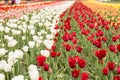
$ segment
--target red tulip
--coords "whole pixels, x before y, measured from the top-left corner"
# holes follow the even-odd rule
[[[65,47],[66,51],[70,51],[71,50],[71,46],[68,44],[66,44]]]
[[[40,78],[37,80],[43,80],[42,77],[38,77]]]
[[[77,78],[79,77],[80,71],[81,70],[76,70],[76,69],[72,71],[72,77]]]
[[[43,69],[46,71],[50,70],[49,69],[49,64],[44,64]]]
[[[44,65],[46,58],[45,56],[37,56],[37,62],[39,66],[44,66]]]
[[[57,52],[57,53],[58,58],[61,54],[61,52]]]
[[[110,44],[109,49],[111,52],[115,52],[116,50],[116,46],[112,45],[111,46]]]
[[[109,30],[110,29],[109,26],[105,26],[105,30]]]
[[[80,58],[79,56],[78,56],[74,56],[74,59],[77,63]]]
[[[73,38],[75,39],[72,39],[72,43],[75,44],[77,43],[77,39]]]
[[[76,50],[79,54],[82,50],[82,47],[81,46],[77,46],[76,49]]]
[[[103,34],[102,30],[98,30],[97,33],[98,31],[99,36],[103,36],[104,32]]]
[[[108,65],[109,70],[111,70],[111,71],[115,69],[115,63],[113,62],[108,62],[107,67]]]
[[[93,46],[94,44],[97,48],[101,48],[102,47],[102,43],[101,42],[97,40],[93,40]]]
[[[83,72],[81,75],[81,80],[88,80],[89,78],[89,74],[87,72]]]
[[[100,26],[101,24],[101,22],[97,22],[97,25]]]
[[[116,37],[112,37],[112,41],[115,42],[117,41],[117,37],[115,36]]]
[[[58,37],[59,35],[59,33],[57,33],[56,32],[55,37]]]
[[[67,28],[65,29],[71,30],[71,26],[69,25],[64,26]]]
[[[88,36],[87,39],[88,40],[91,42],[95,41],[94,40],[94,36],[92,35],[90,36]]]
[[[120,76],[114,76],[113,80],[120,80]]]
[[[84,68],[86,65],[86,61],[82,59],[79,59],[78,62],[78,64],[80,68]]]
[[[75,68],[76,66],[76,60],[75,62],[74,58],[70,57],[68,59],[69,67],[71,68]]]
[[[87,36],[89,36],[87,35],[91,32],[90,31],[89,29],[85,30],[87,29],[82,29],[81,34],[83,34]]]
[[[52,47],[53,52],[56,48],[56,46],[52,46]]]
[[[65,35],[64,34],[62,38],[66,43],[69,39],[69,35],[67,34],[66,34]]]
[[[104,75],[108,75],[109,71],[108,67],[104,67],[106,68],[103,68],[102,72]]]
[[[120,74],[120,66],[118,66],[117,69],[117,73]]]
[[[51,58],[52,57],[56,57],[57,55],[57,53],[53,51],[53,52],[50,53]]]
[[[99,58],[97,59],[102,60],[105,56],[106,58],[106,50],[104,49],[102,50],[97,50],[95,53],[95,55]]]
[[[72,40],[73,38],[73,36],[71,35],[69,35],[69,40]]]
[[[107,40],[107,38],[106,37],[102,37],[102,39],[105,43]]]
[[[120,51],[120,44],[117,45],[117,50]]]
[[[54,40],[55,44],[57,41],[57,39],[55,37]]]
[[[89,28],[92,29],[94,28],[94,24],[89,24]]]
[[[76,36],[76,32],[72,32],[72,36],[75,37]]]
[[[95,30],[98,30],[99,29],[98,26],[95,26]]]
[[[59,26],[57,24],[54,29],[58,30],[59,28]]]

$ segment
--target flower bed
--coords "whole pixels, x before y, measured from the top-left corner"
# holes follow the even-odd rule
[[[119,64],[120,58],[119,60],[120,54],[120,41],[119,43],[120,37],[120,33],[119,28],[111,27],[110,22],[106,21],[101,15],[94,13],[91,9],[84,5],[80,2],[76,2],[70,7],[71,8],[67,10],[59,17],[61,17],[59,25],[57,27],[60,31],[56,35],[56,39],[55,37],[56,42],[55,46],[57,47],[51,52],[51,57],[53,57],[54,62],[55,63],[50,66],[55,66],[54,69],[56,71],[60,74],[61,74],[61,80],[63,79],[70,80],[119,80],[120,78],[119,74],[120,70],[120,62]],[[61,56],[59,57],[57,57],[57,52],[61,52]],[[53,53],[54,51],[54,55]]]
[[[120,13],[120,5],[118,4],[107,3],[92,1],[85,1],[87,2],[83,2],[83,4],[90,8],[95,12],[100,13],[101,17],[102,15],[104,19],[111,22],[111,26],[119,27],[120,23],[120,15],[119,17]]]
[[[7,6],[0,6],[0,15],[1,19],[15,18],[16,16],[18,18],[23,15],[31,12],[36,10],[40,10],[41,8],[46,6],[47,5],[51,5],[55,3],[53,2],[47,1],[49,2],[32,3],[30,4],[21,5],[23,4],[19,5]]]
[[[111,27],[111,22],[106,20],[98,13],[96,13],[82,3],[81,2],[65,1],[66,2],[55,3],[51,5],[47,6],[46,6],[39,11],[35,11],[19,18],[9,19],[5,21],[1,20],[0,25],[0,78],[3,80],[119,80],[120,78],[120,58],[119,60],[120,54],[120,31],[119,27],[112,27],[113,25]]]
[[[69,7],[73,2],[71,0],[70,2],[67,1],[63,2],[57,2],[50,5],[45,6],[41,9],[33,12],[26,15],[21,15],[23,16],[19,18],[9,19],[6,21],[1,20],[0,25],[0,80],[42,80],[42,78],[46,80],[47,79],[52,79],[53,76],[50,75],[52,71],[51,67],[51,64],[49,68],[49,63],[53,63],[52,62],[49,57],[50,53],[49,49],[50,50],[54,43],[54,39],[53,41],[54,35],[60,30],[55,30],[54,28],[57,23],[58,23],[59,19],[59,15]],[[38,59],[42,58],[42,60],[38,61],[40,66],[41,64],[40,63],[44,63],[44,60],[47,59],[48,56],[48,61],[50,62],[46,62],[42,67],[39,67],[38,68],[36,59]],[[45,72],[49,69],[49,73]],[[31,8],[33,7],[32,5]],[[38,6],[39,8],[39,5]]]

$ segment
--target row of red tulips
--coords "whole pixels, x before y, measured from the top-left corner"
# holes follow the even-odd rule
[[[54,42],[55,42],[51,50],[50,49],[51,54],[49,55],[53,58],[48,58],[46,59],[44,56],[38,56],[37,58],[37,62],[38,66],[42,66],[45,71],[47,71],[52,70],[51,75],[54,74],[64,74],[61,80],[65,79],[66,80],[89,80],[87,79],[96,80],[120,80],[120,58],[119,60],[120,54],[120,33],[119,28],[115,28],[110,26],[110,22],[104,20],[102,16],[98,14],[96,15],[91,9],[84,5],[80,2],[75,2],[70,8],[63,12],[64,13],[60,15],[60,21],[58,25],[56,25],[55,29],[59,29],[61,31],[55,35]],[[45,62],[46,62],[46,61],[47,60],[47,65]],[[69,76],[70,74],[71,76],[71,77]]]

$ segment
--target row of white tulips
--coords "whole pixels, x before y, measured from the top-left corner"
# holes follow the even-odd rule
[[[48,57],[49,57],[50,54],[48,50],[46,50],[46,48],[50,49],[54,42],[53,40],[54,36],[59,30],[55,30],[54,28],[57,23],[58,21],[59,23],[59,15],[69,7],[73,4],[73,1],[66,1],[61,4],[57,5],[47,6],[42,9],[39,11],[35,11],[26,15],[24,15],[18,19],[17,18],[13,19],[8,19],[10,20],[4,21],[0,20],[0,80],[38,80],[38,79],[40,75],[40,68],[39,70],[36,64],[36,60],[35,60],[37,55],[42,55]]]

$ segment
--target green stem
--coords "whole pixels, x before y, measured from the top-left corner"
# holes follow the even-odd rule
[[[7,71],[6,75],[7,73],[7,80],[11,80],[9,78],[9,73]]]
[[[28,54],[26,52],[26,70],[27,70],[29,63]]]
[[[19,59],[18,66],[18,74],[20,74],[20,61]]]

